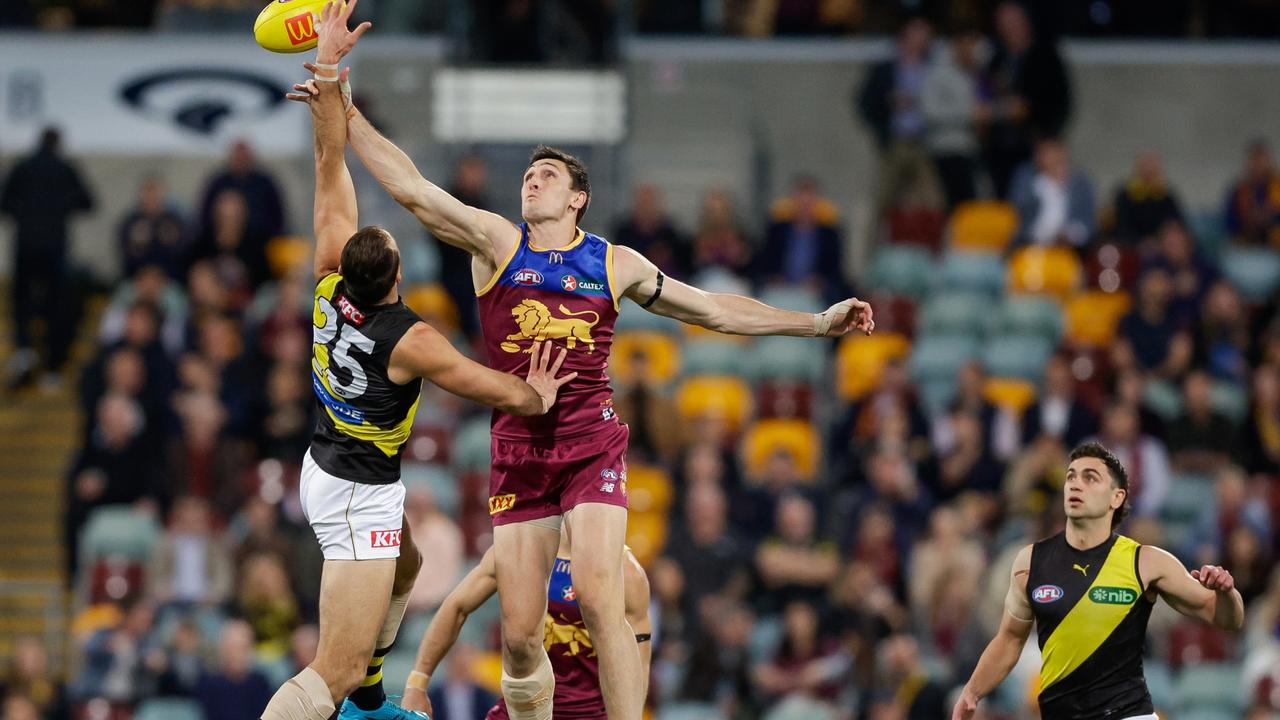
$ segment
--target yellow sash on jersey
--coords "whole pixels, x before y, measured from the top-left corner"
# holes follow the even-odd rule
[[[1121,623],[1141,597],[1142,591],[1135,569],[1135,556],[1140,544],[1124,536],[1119,536],[1090,587],[1054,630],[1043,646],[1040,689],[1046,689],[1071,674],[1094,653]],[[1122,601],[1131,595],[1133,599],[1128,603]]]

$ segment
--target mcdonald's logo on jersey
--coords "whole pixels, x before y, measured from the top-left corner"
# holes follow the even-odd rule
[[[285,25],[291,43],[296,46],[317,39],[312,12],[307,12],[296,16],[285,19]]]

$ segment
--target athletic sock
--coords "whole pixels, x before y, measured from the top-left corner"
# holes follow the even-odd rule
[[[386,696],[383,685],[383,676],[382,667],[386,654],[390,651],[390,647],[376,649],[367,668],[366,676],[359,687],[348,697],[358,708],[368,711],[374,710],[382,706],[386,700]]]

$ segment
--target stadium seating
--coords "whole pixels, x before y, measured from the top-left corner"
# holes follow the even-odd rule
[[[950,247],[954,249],[975,252],[1002,253],[1011,241],[1017,228],[1018,219],[1015,209],[1007,203],[996,201],[972,201],[959,204],[953,211],[949,223]]]
[[[912,349],[909,362],[910,375],[917,381],[947,380],[953,382],[956,374],[963,365],[979,355],[980,343],[976,336],[959,334],[925,336],[917,341]]]
[[[844,401],[856,400],[876,386],[883,368],[889,361],[907,357],[912,345],[906,336],[896,333],[877,333],[870,336],[852,334],[842,339],[838,348],[836,360],[836,382],[839,395]]]
[[[728,342],[713,338],[693,340],[684,343],[681,356],[681,371],[684,376],[707,375],[722,375],[739,376],[745,374],[750,350],[742,344],[735,342]]]
[[[445,513],[451,516],[456,516],[459,510],[460,500],[460,489],[456,476],[444,466],[432,463],[412,462],[402,462],[401,477],[407,491],[422,489],[430,493],[438,507]]]
[[[686,702],[666,703],[656,715],[656,720],[729,720],[715,706],[709,703]]]
[[[868,283],[878,291],[909,296],[916,299],[924,297],[929,291],[934,273],[934,260],[928,251],[915,246],[887,245],[878,250],[872,261],[868,278]]]
[[[674,490],[671,478],[665,470],[657,466],[633,464],[627,468],[627,489],[630,512],[635,513],[645,513],[652,512],[665,513],[670,507],[674,498]]]
[[[172,697],[149,699],[140,704],[133,720],[213,720],[205,718],[203,708],[194,700]]]
[[[1036,386],[1028,380],[1017,378],[990,378],[984,386],[984,397],[991,403],[1017,417],[1023,413],[1027,407],[1036,401],[1037,393]]]
[[[806,286],[785,286],[779,285],[765,288],[759,297],[760,301],[772,306],[788,310],[817,313],[824,310],[828,307],[819,293]]]
[[[626,542],[641,565],[650,566],[664,548],[669,532],[669,521],[665,514],[657,512],[648,513],[631,513],[628,518]]]
[[[1005,268],[1003,260],[998,255],[976,252],[953,252],[944,254],[939,270],[936,288],[950,291],[969,292],[997,296],[1002,293],[1005,283]]]
[[[1221,257],[1221,269],[1223,274],[1237,289],[1244,301],[1257,303],[1264,302],[1280,289],[1280,251],[1271,248],[1243,247],[1234,246],[1226,249]]]
[[[1245,691],[1238,666],[1227,663],[1206,663],[1186,667],[1177,678],[1175,685],[1175,696],[1183,713],[1225,712],[1234,717],[1239,717],[1245,705]]]
[[[767,419],[757,422],[746,431],[743,444],[748,474],[759,478],[765,471],[769,460],[776,452],[785,451],[795,460],[800,476],[805,479],[812,479],[817,475],[821,443],[817,429],[810,423],[800,420]]]
[[[486,416],[472,419],[463,423],[455,435],[452,451],[452,464],[459,472],[482,470],[487,471],[491,463],[490,452],[491,448],[490,419]]]
[[[1061,306],[1051,298],[1040,296],[1025,296],[1015,295],[1006,298],[996,311],[990,331],[1001,334],[1039,335],[1056,346],[1063,336],[1064,328],[1063,315]]]
[[[1154,706],[1156,710],[1167,714],[1176,707],[1176,700],[1173,674],[1167,663],[1147,658],[1144,662],[1144,673]]]
[[[1169,382],[1149,378],[1143,385],[1143,395],[1142,402],[1144,406],[1166,420],[1174,420],[1182,411],[1182,396],[1178,389]]]
[[[283,277],[299,266],[310,266],[313,250],[312,243],[308,238],[299,236],[278,236],[268,241],[265,250],[268,265],[273,276],[278,277]]]
[[[826,372],[828,341],[816,341],[810,338],[780,337],[764,337],[756,341],[746,357],[745,374],[752,381],[780,380],[819,383]]]
[[[1001,335],[987,340],[984,344],[982,355],[982,363],[991,375],[1001,377],[1020,378],[1038,383],[1042,379],[1045,365],[1054,350],[1054,345],[1039,335]]]
[[[1128,293],[1122,292],[1109,293],[1097,290],[1090,290],[1073,295],[1067,300],[1065,309],[1066,321],[1066,336],[1072,342],[1083,347],[1104,347],[1110,344],[1115,338],[1120,320],[1128,313],[1131,306],[1131,299]]]
[[[1213,383],[1210,396],[1213,409],[1226,417],[1234,423],[1239,423],[1243,421],[1248,411],[1249,398],[1245,391],[1238,385],[1232,383],[1219,381]]]
[[[618,318],[615,324],[615,333],[647,331],[674,333],[680,331],[680,323],[664,316],[657,315],[639,307],[633,303],[622,303]]]
[[[1043,248],[1031,247],[1018,250],[1011,258],[1008,268],[1008,289],[1015,293],[1043,293],[1065,298],[1081,285],[1082,271],[1081,263],[1074,251],[1059,247]]]
[[[138,562],[147,562],[160,535],[160,526],[152,516],[136,511],[132,507],[120,505],[109,505],[98,508],[92,512],[80,536],[79,557],[86,563],[105,556],[120,556]]]
[[[688,379],[681,384],[677,391],[676,404],[681,417],[687,420],[709,416],[721,418],[727,421],[732,429],[740,428],[752,412],[752,395],[749,386],[741,379],[736,377],[711,375],[694,377]]]
[[[980,338],[986,331],[993,302],[990,297],[975,292],[938,292],[931,296],[924,306],[917,332],[923,336],[950,335],[966,335]]]
[[[459,311],[453,300],[443,286],[435,283],[408,288],[402,295],[405,304],[426,321],[446,334],[456,331],[459,327]]]
[[[614,338],[609,366],[610,377],[626,384],[639,380],[634,367],[635,356],[643,356],[645,363],[645,379],[653,383],[664,384],[672,380],[680,370],[680,346],[670,334],[653,331],[639,331],[616,334]]]

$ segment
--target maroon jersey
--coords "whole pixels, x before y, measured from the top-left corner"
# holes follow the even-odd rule
[[[532,417],[520,417],[494,410],[491,433],[497,438],[522,441],[571,438],[607,430],[618,424],[613,405],[611,387],[606,373],[618,306],[612,282],[612,245],[598,236],[578,230],[575,240],[561,249],[547,250],[530,243],[527,225],[521,224],[521,237],[507,260],[500,266],[488,285],[477,293],[481,323],[490,367],[523,377],[527,373],[530,349],[534,340],[550,341],[569,350],[561,373],[577,372],[579,377],[560,389],[557,401],[548,414]]]
[[[569,560],[557,557],[550,580],[548,592],[548,611],[545,620],[544,645],[550,658],[556,682],[553,703],[553,720],[602,720],[606,718],[604,702],[600,689],[598,659],[584,622],[572,584]],[[504,699],[487,714],[487,720],[509,720]]]

